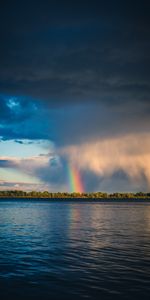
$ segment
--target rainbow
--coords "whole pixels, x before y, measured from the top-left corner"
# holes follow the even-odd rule
[[[69,191],[72,192],[77,192],[81,193],[84,192],[84,189],[80,174],[79,170],[73,165],[68,165],[68,169],[69,185]]]

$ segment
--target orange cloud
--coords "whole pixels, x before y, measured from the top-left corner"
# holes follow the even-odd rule
[[[125,172],[129,178],[133,181],[140,181],[143,175],[144,175],[147,181],[148,185],[150,185],[150,134],[141,134],[121,136],[93,141],[85,144],[71,146],[61,149],[61,154],[67,157],[71,162],[75,163],[82,169],[89,170],[95,173],[104,177],[112,176],[115,171],[121,170]]]

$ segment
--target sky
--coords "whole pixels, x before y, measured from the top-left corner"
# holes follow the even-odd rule
[[[88,192],[102,191],[111,192],[127,192],[150,191],[150,5],[149,1],[95,1],[67,1],[63,0],[47,1],[14,1],[1,1],[0,8],[0,190],[16,189],[31,190],[47,190],[53,192],[65,191]],[[75,184],[75,173],[79,180],[81,185]],[[74,181],[74,188],[70,181]]]

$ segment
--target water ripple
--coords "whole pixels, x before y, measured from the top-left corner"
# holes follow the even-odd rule
[[[150,231],[150,204],[138,203],[133,205],[126,203],[114,204],[81,202],[75,203],[63,202],[51,203],[44,201],[5,201],[0,202],[0,293],[1,299],[77,299],[149,299],[150,289],[150,241],[149,237]]]

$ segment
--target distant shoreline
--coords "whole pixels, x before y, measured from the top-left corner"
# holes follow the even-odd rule
[[[124,200],[130,200],[134,201],[141,200],[150,200],[150,193],[139,192],[137,193],[122,193],[116,192],[111,194],[104,192],[93,192],[89,193],[83,192],[85,193],[71,192],[73,193],[65,192],[51,192],[45,191],[41,192],[37,191],[32,191],[28,192],[19,190],[7,190],[5,191],[0,191],[0,199],[36,199],[61,200],[59,199],[66,200],[91,200],[89,201],[95,200],[93,201],[100,200],[106,200],[104,201],[116,200],[118,199],[119,201]]]

